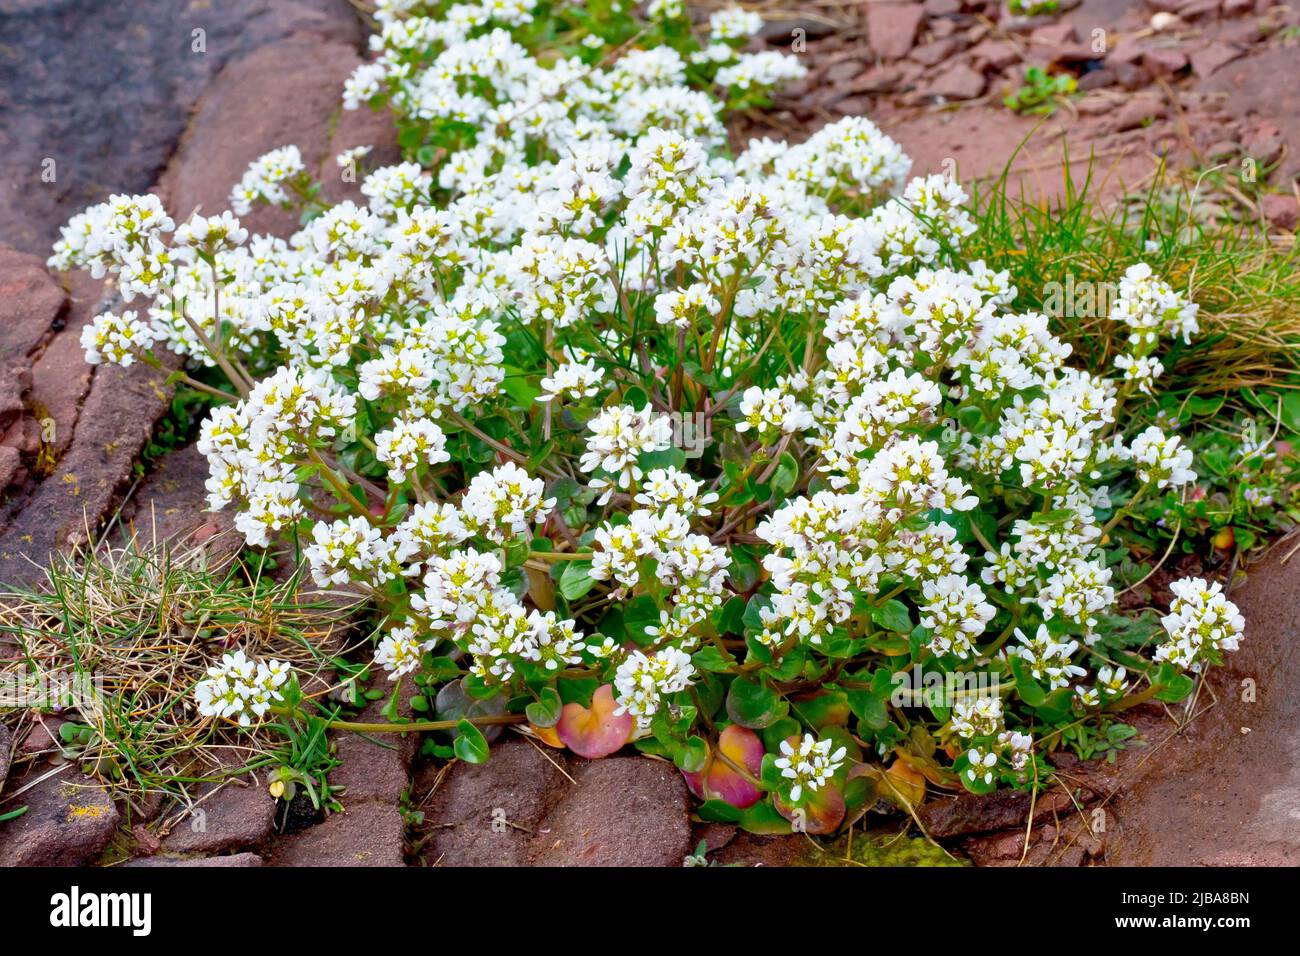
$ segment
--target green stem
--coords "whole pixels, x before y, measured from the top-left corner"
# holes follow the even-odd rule
[[[309,449],[308,454],[311,459],[320,469],[323,478],[327,481],[338,496],[347,503],[357,513],[373,523],[374,517],[367,506],[356,498],[346,484],[315,449]]]
[[[398,733],[432,731],[456,729],[461,719],[451,720],[413,721],[406,723],[373,723],[333,720],[326,723],[328,729],[344,730],[361,733]],[[507,714],[461,718],[476,726],[496,726],[520,724],[527,721],[527,716],[520,714]]]
[[[1101,540],[1104,542],[1108,534],[1121,519],[1130,513],[1130,508],[1141,499],[1143,495],[1149,487],[1149,482],[1140,488],[1130,500],[1130,501],[1119,509],[1103,527],[1101,531]]]
[[[1151,700],[1163,689],[1163,685],[1152,683],[1141,691],[1127,696],[1108,705],[1104,708],[1107,713],[1117,713],[1138,706]]]

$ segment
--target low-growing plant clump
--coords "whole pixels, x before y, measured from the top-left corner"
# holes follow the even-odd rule
[[[1152,525],[1197,492],[1193,454],[1171,428],[1131,426],[1130,409],[1160,392],[1165,348],[1198,336],[1197,306],[1143,262],[1126,268],[1107,318],[1126,344],[1105,366],[1082,366],[1042,313],[1024,310],[1009,274],[960,252],[976,230],[962,187],[940,175],[910,180],[903,150],[865,118],[843,119],[796,145],[763,140],[729,153],[722,114],[801,70],[789,57],[736,52],[760,21],[738,9],[714,14],[706,41],[697,42],[676,2],[651,3],[648,25],[610,5],[392,3],[378,5],[377,57],[348,81],[346,105],[390,103],[411,161],[369,172],[360,188],[368,203],[325,206],[292,145],[256,160],[232,195],[233,211],[175,224],[155,197],[118,196],[69,223],[51,261],[115,275],[129,309],[99,316],[84,334],[89,361],[132,364],[165,347],[227,375],[228,389],[179,375],[215,400],[200,434],[212,508],[231,508],[250,547],[298,541],[317,586],[364,590],[382,626],[373,662],[398,684],[414,681],[420,711],[458,697],[455,718],[394,724],[409,730],[455,728],[450,746],[431,738],[431,752],[477,762],[489,753],[480,725],[506,723],[592,759],[629,746],[674,761],[703,803],[700,814],[763,831],[831,832],[885,800],[910,810],[931,786],[980,792],[1044,781],[1056,747],[1123,741],[1123,712],[1147,700],[1178,701],[1242,639],[1243,619],[1217,582],[1182,579],[1166,616],[1120,614],[1116,593],[1137,580],[1121,530]],[[301,710],[279,662],[233,657],[194,688],[204,718],[243,724]],[[236,218],[262,201],[303,210],[303,227],[288,240],[248,235]]]

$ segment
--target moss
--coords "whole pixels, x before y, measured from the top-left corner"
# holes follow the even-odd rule
[[[843,866],[890,867],[923,866],[966,866],[965,862],[954,858],[942,849],[924,838],[855,833],[818,848],[810,845],[807,853],[793,861],[791,865],[832,867]]]

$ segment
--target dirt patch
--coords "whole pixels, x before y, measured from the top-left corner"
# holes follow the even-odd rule
[[[1296,56],[1296,12],[1286,5],[1219,0],[1085,0],[1057,17],[1010,17],[999,3],[967,0],[930,0],[926,3],[876,3],[836,8],[816,36],[799,20],[770,23],[764,34],[768,45],[800,53],[810,76],[776,95],[771,112],[746,114],[732,123],[733,144],[740,146],[754,135],[801,139],[827,123],[848,115],[866,115],[897,140],[914,161],[913,174],[949,173],[968,183],[997,177],[1009,165],[1013,188],[1033,198],[1055,198],[1063,189],[1062,160],[1068,154],[1077,184],[1093,161],[1095,194],[1113,198],[1146,186],[1162,160],[1176,167],[1250,158],[1264,175],[1282,158],[1273,181],[1285,190],[1300,167],[1300,104],[1294,91],[1275,92],[1270,78],[1284,74]],[[1031,68],[1073,77],[1081,95],[1057,100],[1050,115],[1015,113],[1002,100],[1025,86]]]
[[[1115,822],[1108,838],[1107,862],[1120,865],[1245,865],[1294,866],[1300,862],[1300,750],[1294,730],[1300,720],[1300,698],[1293,692],[1300,678],[1296,636],[1300,631],[1300,560],[1285,558],[1297,543],[1294,539],[1280,543],[1231,595],[1247,619],[1246,636],[1239,651],[1213,672],[1194,703],[1194,718],[1181,729],[1182,708],[1156,732],[1147,734],[1151,747],[1136,780],[1128,782],[1111,803]]]

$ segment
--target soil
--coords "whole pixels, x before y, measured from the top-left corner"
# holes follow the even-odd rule
[[[1107,842],[1107,862],[1116,865],[1205,865],[1296,866],[1300,861],[1300,752],[1295,729],[1300,718],[1300,659],[1295,638],[1300,628],[1300,558],[1289,557],[1298,539],[1280,541],[1270,556],[1231,594],[1247,618],[1246,637],[1239,652],[1228,656],[1225,666],[1213,671],[1194,704],[1190,722],[1179,712],[1148,737],[1151,747],[1133,781],[1122,787],[1111,804],[1117,824]]]
[[[67,217],[114,192],[159,191],[176,215],[215,210],[248,161],[290,140],[321,170],[340,148],[372,143],[381,162],[397,156],[386,117],[337,112],[340,83],[359,60],[365,33],[346,0],[239,0],[110,4],[89,0],[0,0],[0,180],[8,184],[0,224],[0,581],[30,581],[50,551],[85,538],[128,499],[119,524],[125,533],[162,524],[167,535],[224,539],[224,525],[202,512],[202,470],[192,449],[177,451],[137,484],[133,469],[170,396],[149,370],[90,370],[80,361],[79,328],[112,298],[102,285],[82,277],[47,277],[40,262]],[[913,173],[954,172],[969,185],[1009,172],[1014,188],[1042,198],[1061,194],[1066,155],[1077,182],[1094,163],[1094,188],[1109,198],[1144,188],[1163,161],[1182,168],[1225,162],[1256,169],[1267,190],[1258,214],[1280,232],[1295,231],[1300,163],[1300,92],[1277,78],[1294,74],[1299,18],[1291,7],[1266,0],[1083,0],[1056,17],[1017,20],[989,0],[809,4],[796,20],[768,22],[763,42],[800,53],[811,75],[730,126],[737,146],[754,136],[801,138],[842,115],[865,114],[898,140],[914,160]],[[1066,786],[1036,807],[1032,846],[1024,843],[1024,808],[1014,801],[929,808],[955,855],[989,865],[1295,864],[1300,861],[1300,745],[1296,745],[1300,563],[1285,542],[1233,592],[1249,621],[1244,647],[1207,681],[1191,710],[1149,708],[1134,716],[1147,746],[1126,750],[1115,767],[1058,763]],[[783,864],[806,861],[805,841],[756,837],[712,824],[689,829],[683,785],[672,767],[626,756],[588,764],[511,736],[483,768],[413,763],[408,741],[396,750],[350,743],[342,775],[353,789],[347,811],[324,820],[293,806],[269,835],[258,793],[231,793],[250,804],[257,828],[214,849],[175,842],[174,851],[236,854],[212,856],[151,855],[141,865],[261,865],[346,864],[591,862],[675,864],[704,839],[715,862]],[[93,781],[76,776],[77,790],[44,786],[32,795],[46,811],[0,827],[0,850],[33,861],[88,862],[103,850],[117,817],[108,804],[86,842],[57,841],[69,804],[104,806]],[[1033,66],[1073,75],[1081,92],[1046,116],[1015,114],[1001,103]],[[0,779],[45,772],[60,759],[56,748],[39,746],[40,724],[26,720],[12,742],[0,726]],[[396,796],[408,779],[426,822],[410,841]],[[250,227],[283,233],[293,226],[270,213]],[[500,807],[510,825],[493,827]]]

